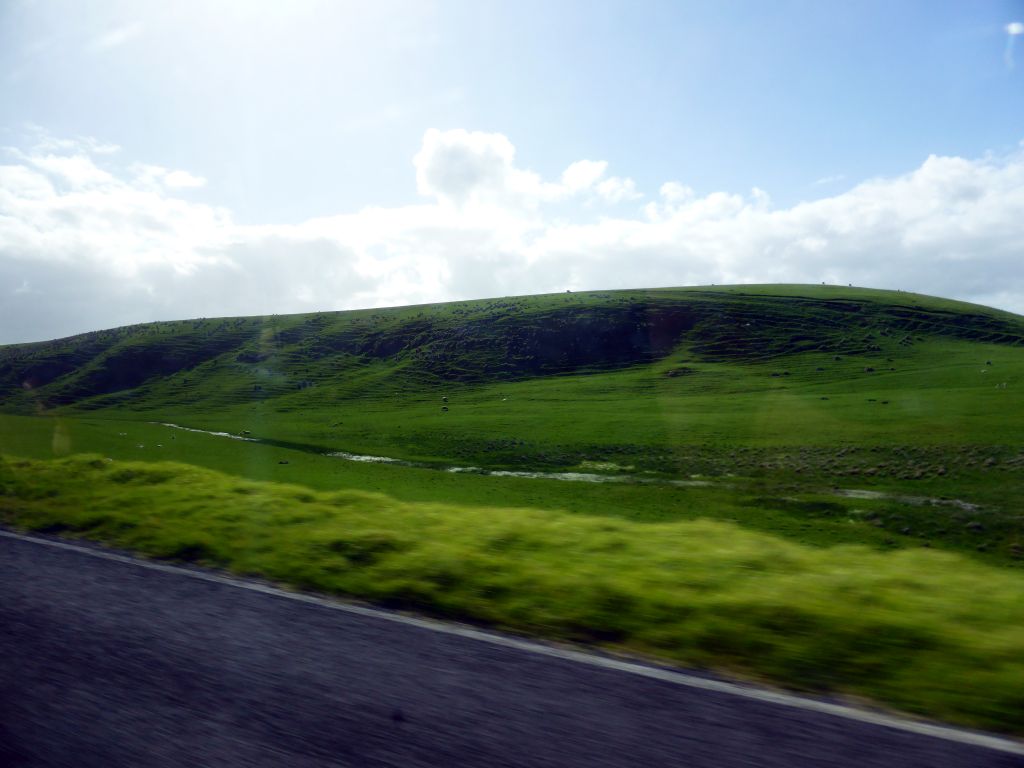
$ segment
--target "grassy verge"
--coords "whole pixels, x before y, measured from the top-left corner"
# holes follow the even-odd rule
[[[0,522],[23,528],[85,536],[160,557],[200,562],[309,588],[552,637],[622,647],[686,663],[731,670],[808,690],[832,690],[870,697],[903,710],[1024,735],[1024,632],[1019,605],[1024,579],[1014,571],[989,567],[955,554],[920,549],[882,553],[861,546],[809,547],[719,521],[695,520],[651,524],[546,511],[400,502],[387,496],[351,491],[320,492],[293,485],[257,483],[186,465],[109,461],[93,455],[53,461],[0,458]]]

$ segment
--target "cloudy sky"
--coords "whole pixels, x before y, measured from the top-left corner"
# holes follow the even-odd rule
[[[3,0],[0,4],[0,343],[36,340],[153,319],[327,310],[553,291],[742,282],[825,282],[912,290],[975,301],[1024,313],[1024,4],[1020,0],[808,2],[500,1],[182,0],[172,3],[137,0]]]

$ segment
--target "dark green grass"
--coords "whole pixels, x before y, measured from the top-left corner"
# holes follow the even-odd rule
[[[114,461],[89,455],[48,462],[0,459],[0,521],[23,528],[97,539],[159,557],[211,565],[314,589],[556,638],[600,644],[780,682],[802,690],[843,692],[868,697],[909,712],[1020,734],[1024,713],[1024,632],[1019,621],[1022,574],[979,564],[959,556],[920,549],[882,553],[863,547],[811,548],[721,521],[699,520],[647,524],[540,510],[405,503],[388,496],[349,491],[319,492],[295,485],[255,483],[187,465]]]

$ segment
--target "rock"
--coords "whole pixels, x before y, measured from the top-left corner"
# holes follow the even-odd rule
[[[984,531],[984,525],[977,521],[972,521],[967,523],[965,527],[970,530],[975,531]]]

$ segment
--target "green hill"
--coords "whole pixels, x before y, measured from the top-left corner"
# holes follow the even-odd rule
[[[958,340],[1013,346],[1024,343],[1024,318],[974,305],[897,292],[810,286],[727,287],[562,294],[359,311],[151,323],[91,333],[49,342],[0,347],[0,397],[8,408],[60,407],[94,408],[120,404],[158,408],[172,403],[231,402],[280,398],[310,386],[326,386],[353,397],[390,384],[427,386],[514,381],[560,374],[606,371],[659,362],[675,353],[697,363],[780,363],[793,356],[814,352],[858,358],[867,363],[909,359],[915,343]]]
[[[801,688],[865,694],[907,710],[1020,733],[1021,632],[1013,618],[1024,566],[1024,317],[974,305],[900,292],[821,286],[770,285],[573,293],[346,312],[152,323],[39,343],[0,347],[0,455],[0,475],[0,524],[98,539],[149,553],[557,638],[603,644],[753,675]]]
[[[908,293],[829,286],[766,285],[570,293],[360,311],[150,323],[42,343],[0,347],[0,407],[9,414],[47,415],[48,422],[7,419],[0,426],[0,450],[38,456],[93,450],[129,459],[186,461],[259,479],[295,481],[326,489],[345,485],[395,494],[406,500],[492,503],[499,479],[484,472],[570,472],[616,483],[598,488],[547,482],[502,487],[506,503],[669,520],[707,510],[807,541],[855,540],[945,546],[1010,563],[1019,562],[1024,485],[1024,317],[983,307]],[[178,432],[156,424],[168,423],[251,438],[249,444]],[[387,457],[406,465],[353,467],[332,454]],[[712,483],[710,490],[666,497],[667,482]],[[978,508],[993,516],[981,534],[964,532]],[[260,459],[259,446],[290,452],[287,465]],[[882,500],[835,500],[843,489],[882,494]],[[895,502],[894,496],[935,501],[914,506]],[[880,515],[851,529],[842,526],[865,515]]]

